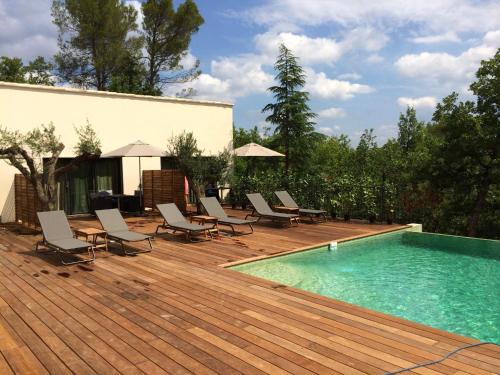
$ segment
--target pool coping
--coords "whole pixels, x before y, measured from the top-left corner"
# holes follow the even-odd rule
[[[257,261],[283,256],[306,251],[326,246],[333,242],[342,243],[364,238],[400,231],[411,231],[422,232],[422,224],[409,224],[407,225],[399,225],[394,228],[389,228],[375,233],[358,235],[347,237],[341,239],[318,243],[309,245],[295,249],[278,253],[258,256],[239,260],[220,264],[218,267],[227,268]]]

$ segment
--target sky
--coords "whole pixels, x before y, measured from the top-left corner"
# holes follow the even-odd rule
[[[379,144],[396,135],[399,115],[409,105],[415,107],[420,120],[430,121],[436,103],[454,90],[464,99],[472,99],[468,88],[481,61],[492,57],[500,46],[500,0],[437,0],[429,1],[387,0],[195,0],[205,21],[193,39],[184,62],[186,67],[198,58],[203,72],[197,80],[187,84],[198,92],[194,98],[234,102],[234,122],[237,127],[250,128],[257,125],[261,130],[267,126],[262,108],[273,99],[266,89],[274,83],[274,64],[280,43],[285,43],[298,58],[306,73],[306,89],[310,94],[310,107],[318,116],[315,121],[317,131],[330,135],[348,134],[355,143],[365,128],[374,128]],[[51,0],[0,0],[0,55],[21,57],[27,61],[37,55],[49,57],[57,52],[57,32],[51,21],[50,10]],[[172,95],[182,90],[182,84],[165,88],[165,95]],[[127,0],[132,5],[140,10],[140,0]],[[173,0],[177,6],[182,0]]]

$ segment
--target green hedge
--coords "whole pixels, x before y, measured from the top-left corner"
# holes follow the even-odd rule
[[[402,219],[402,215],[398,215],[396,211],[399,206],[397,198],[397,188],[392,184],[386,183],[382,184],[374,182],[370,177],[356,178],[348,174],[334,178],[315,174],[300,174],[292,173],[287,176],[279,172],[273,171],[269,172],[258,172],[252,175],[244,176],[234,176],[231,185],[231,190],[226,202],[238,206],[244,206],[248,204],[246,193],[260,192],[270,204],[280,204],[273,192],[279,190],[287,190],[301,207],[327,210],[331,214],[339,216],[349,215],[354,218],[368,219],[373,216],[380,220],[385,220],[389,217]]]

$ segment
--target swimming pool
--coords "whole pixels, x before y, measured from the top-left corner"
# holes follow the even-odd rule
[[[338,244],[337,250],[330,250],[326,247],[231,267],[235,270],[334,298],[459,334],[500,344],[500,242],[415,232],[397,232]]]

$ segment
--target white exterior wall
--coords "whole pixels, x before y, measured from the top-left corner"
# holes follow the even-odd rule
[[[85,124],[87,120],[92,124],[102,143],[102,151],[105,153],[138,140],[148,143],[162,149],[166,149],[169,138],[184,131],[193,132],[200,148],[204,150],[206,155],[215,154],[224,149],[232,147],[232,104],[228,103],[111,93],[0,82],[0,126],[6,127],[12,130],[28,131],[41,124],[52,122],[66,147],[61,156],[74,156],[73,149],[78,139],[74,128]],[[0,211],[3,221],[13,220],[12,204],[12,196],[9,192],[13,182],[13,176],[18,171],[0,159]],[[138,158],[123,158],[123,179],[124,193],[131,194],[139,186]],[[160,158],[141,158],[142,169],[160,169]]]

